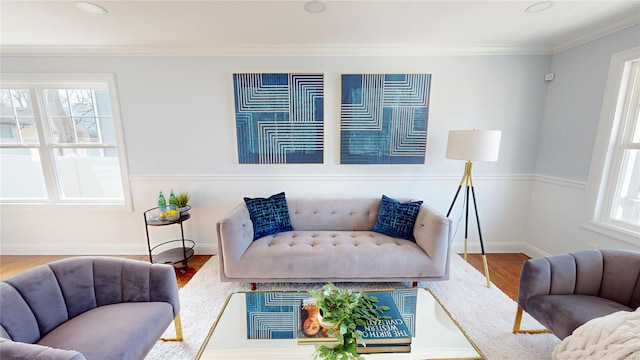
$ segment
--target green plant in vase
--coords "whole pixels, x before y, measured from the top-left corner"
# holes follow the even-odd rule
[[[176,195],[176,205],[178,208],[178,210],[181,210],[181,213],[187,213],[188,211],[189,210],[185,209],[190,199],[191,198],[189,193],[187,192],[182,192]]]
[[[357,351],[358,344],[365,345],[362,336],[362,332],[357,327],[366,325],[370,321],[389,319],[389,316],[380,316],[380,312],[388,310],[388,306],[379,306],[377,298],[362,292],[357,292],[337,288],[334,284],[328,283],[320,290],[311,290],[309,294],[316,299],[316,303],[320,310],[323,322],[332,324],[328,331],[330,335],[336,335],[339,344],[334,347],[330,347],[322,345],[316,345],[314,359],[331,360],[343,360],[364,359]]]

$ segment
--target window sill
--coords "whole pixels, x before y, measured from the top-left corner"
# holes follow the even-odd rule
[[[593,220],[582,224],[582,227],[586,229],[612,238],[618,240],[631,244],[635,246],[640,246],[640,233],[636,232],[626,229],[614,226],[610,224],[604,222],[598,221]]]

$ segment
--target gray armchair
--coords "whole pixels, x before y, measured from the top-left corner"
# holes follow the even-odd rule
[[[25,271],[0,283],[0,358],[5,359],[126,360],[143,359],[173,320],[176,328],[176,338],[167,340],[183,340],[179,314],[180,308],[175,270],[171,266],[113,257],[75,257],[54,262]]]
[[[632,311],[640,306],[640,253],[626,250],[602,249],[591,249],[547,257],[530,259],[523,264],[520,279],[517,311],[513,333],[524,332],[529,333],[542,331],[519,329],[523,310],[537,320],[559,338],[563,339],[571,334],[577,328],[589,320],[619,311]]]

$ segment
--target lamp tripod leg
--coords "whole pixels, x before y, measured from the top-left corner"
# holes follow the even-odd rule
[[[468,230],[469,209],[469,185],[467,185],[465,189],[466,204],[465,209],[465,228],[464,249],[464,260],[467,261],[467,250]]]
[[[463,256],[465,261],[467,261],[467,239],[465,236],[464,243],[464,256]]]
[[[482,256],[485,275],[487,283],[487,287],[489,288],[491,287],[490,276],[489,272],[487,259],[486,254],[483,254]]]
[[[479,241],[480,241],[483,263],[483,265],[488,288],[492,287],[491,286],[490,277],[486,255],[484,247],[483,239],[481,231],[480,223],[478,215],[476,200],[474,188],[475,187],[471,186],[472,197],[473,197],[474,208],[479,236]]]

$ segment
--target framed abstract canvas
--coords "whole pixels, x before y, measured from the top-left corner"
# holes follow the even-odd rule
[[[324,81],[323,74],[273,73],[239,73],[233,75],[236,125],[237,131],[238,156],[240,164],[280,164],[303,163],[323,163],[323,139]]]
[[[341,164],[423,164],[425,160],[431,74],[343,74],[341,85],[341,129],[340,150]]]

